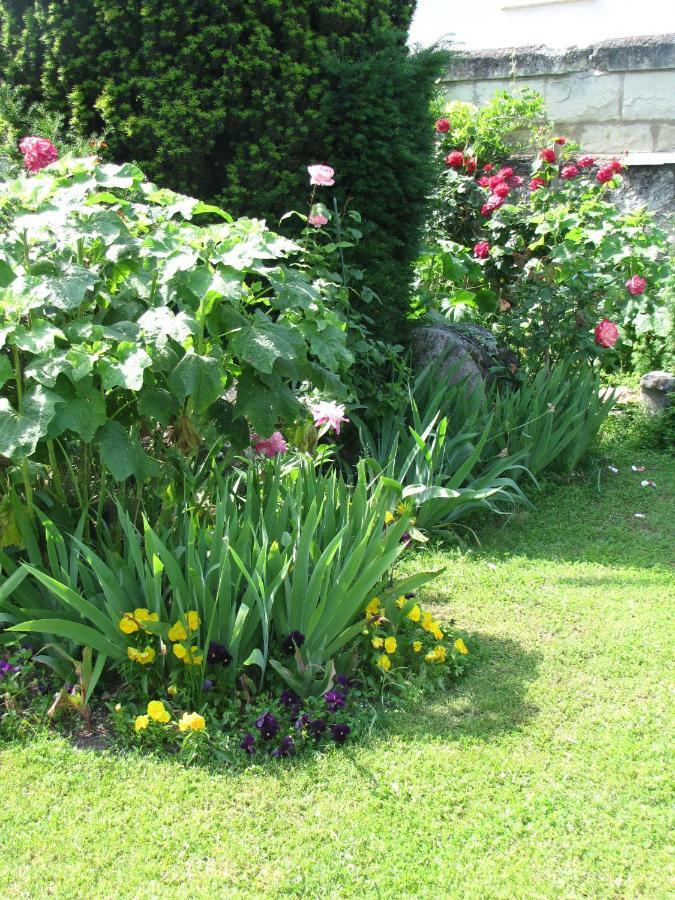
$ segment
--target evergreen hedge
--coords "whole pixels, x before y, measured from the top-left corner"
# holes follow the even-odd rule
[[[104,131],[113,158],[134,160],[152,177],[176,189],[221,203],[236,215],[268,216],[273,228],[279,216],[292,206],[301,207],[306,197],[308,162],[327,162],[336,168],[338,194],[353,196],[352,204],[370,224],[366,259],[370,284],[382,298],[384,306],[372,310],[382,337],[400,331],[406,308],[411,261],[432,176],[428,166],[431,132],[425,111],[440,62],[439,54],[410,55],[404,40],[417,0],[173,0],[0,0],[0,77],[22,88],[26,102],[43,101],[66,116],[80,135]]]

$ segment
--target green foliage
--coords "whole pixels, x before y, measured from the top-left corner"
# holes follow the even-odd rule
[[[50,488],[66,500],[62,483],[76,469],[77,506],[84,508],[95,490],[101,505],[106,494],[106,471],[118,482],[134,478],[138,496],[147,481],[160,501],[172,509],[185,464],[196,452],[200,461],[229,444],[239,448],[249,443],[249,423],[262,437],[271,434],[279,419],[305,421],[309,414],[290,387],[299,381],[343,395],[347,389],[340,381],[354,359],[347,346],[346,293],[323,272],[320,278],[298,257],[300,246],[268,230],[260,220],[233,219],[218,208],[149,184],[136,166],[101,164],[94,158],[61,161],[36,176],[23,176],[0,185],[0,307],[3,317],[0,332],[0,454],[22,467],[28,496],[27,459],[50,467],[52,476]],[[196,218],[207,215],[212,224],[197,225]],[[236,400],[223,398],[236,385]]]
[[[174,189],[210,199],[239,215],[267,216],[273,221],[305,197],[307,164],[319,161],[335,165],[340,203],[352,198],[370,225],[368,258],[361,256],[382,306],[369,310],[383,336],[389,338],[404,325],[411,265],[416,252],[424,202],[434,180],[428,164],[432,136],[425,111],[445,56],[436,52],[409,53],[404,39],[415,5],[414,0],[341,0],[327,4],[316,0],[278,0],[262,3],[203,2],[187,0],[166,4],[103,0],[34,0],[30,3],[1,0],[0,5],[0,77],[20,88],[27,102],[43,101],[47,109],[65,115],[66,123],[85,139],[93,132],[105,131],[113,159],[132,159],[151,176]]]

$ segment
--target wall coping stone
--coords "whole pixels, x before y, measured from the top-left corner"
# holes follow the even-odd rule
[[[544,45],[514,48],[480,49],[473,51],[455,51],[448,70],[442,80],[446,82],[497,80],[509,79],[514,75],[519,78],[544,75],[559,75],[592,70],[611,72],[675,69],[675,33],[669,34],[616,39],[600,42],[581,48],[574,46],[564,49],[552,49]]]

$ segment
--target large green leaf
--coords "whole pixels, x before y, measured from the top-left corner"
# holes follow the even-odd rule
[[[65,431],[72,431],[87,443],[92,441],[96,432],[106,421],[106,404],[101,392],[95,388],[91,380],[74,386],[67,382],[61,386],[59,393],[64,402],[57,404],[55,417],[49,432],[55,431],[58,435]]]
[[[19,325],[15,327],[12,343],[20,349],[34,354],[43,353],[53,348],[56,338],[64,339],[64,335],[60,328],[45,320],[34,320],[30,328]]]
[[[201,356],[193,352],[187,352],[171,372],[168,379],[170,386],[178,398],[182,401],[190,397],[197,411],[201,412],[213,403],[220,395],[222,391],[222,385],[221,366],[216,358],[205,356]]]
[[[140,347],[130,342],[124,342],[119,344],[116,357],[110,356],[103,357],[98,361],[97,365],[100,372],[104,388],[108,390],[118,386],[134,391],[140,391],[143,383],[144,372],[152,363],[150,356]]]
[[[21,414],[13,409],[7,398],[0,398],[0,454],[13,459],[20,459],[28,457],[34,454],[38,441],[46,435],[50,422],[54,418],[56,404],[60,402],[59,396],[37,384],[30,392],[24,395]]]
[[[296,363],[301,363],[305,357],[305,343],[303,337],[287,325],[273,322],[258,310],[254,320],[239,330],[232,339],[231,348],[238,357],[263,373],[271,373],[277,358]]]
[[[144,451],[137,436],[131,434],[118,422],[110,421],[97,430],[96,437],[100,450],[101,458],[116,479],[122,481],[133,476],[140,482],[149,477],[156,477],[159,473],[159,466]]]
[[[113,644],[93,628],[86,625],[62,619],[44,618],[45,619],[29,620],[10,627],[7,631],[49,634],[66,638],[83,647],[90,647],[118,661],[123,660],[125,655],[121,648]]]
[[[90,271],[83,268],[72,268],[69,273],[58,277],[45,278],[37,292],[38,296],[44,301],[61,310],[68,311],[76,309],[83,301],[87,292],[96,285],[98,278]]]

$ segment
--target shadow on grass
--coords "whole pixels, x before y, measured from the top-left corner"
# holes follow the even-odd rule
[[[503,732],[517,731],[538,712],[538,708],[525,700],[529,684],[536,679],[541,658],[540,654],[524,650],[516,641],[477,633],[468,633],[463,635],[467,643],[476,649],[465,675],[449,687],[447,693],[428,697],[423,696],[414,704],[402,704],[389,718],[388,726],[389,733],[412,739],[433,737],[457,741],[465,738],[488,741]]]

